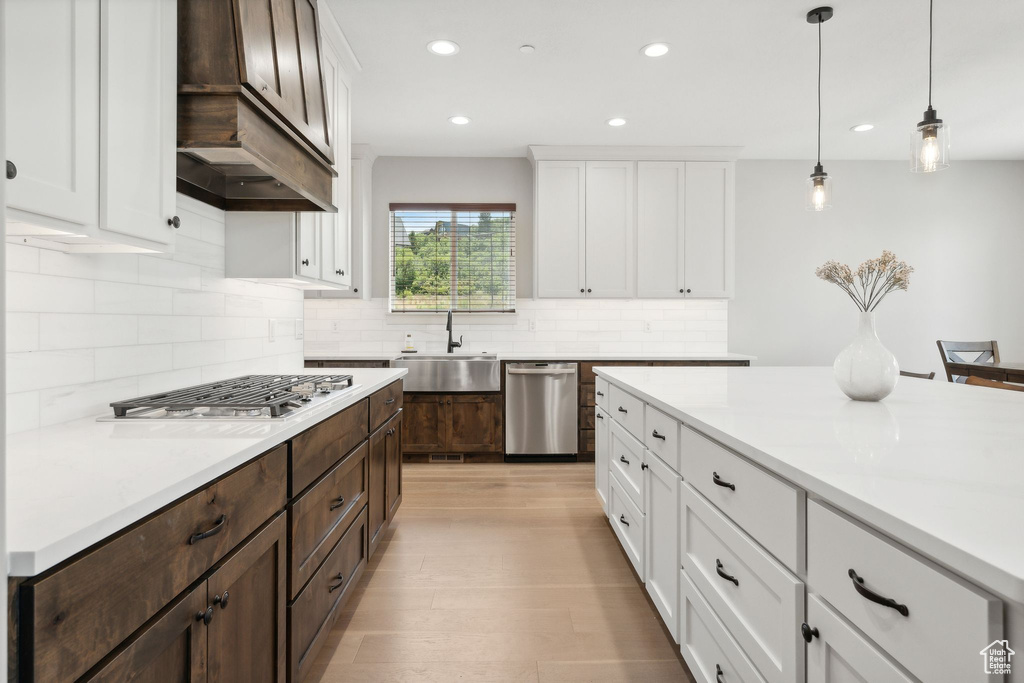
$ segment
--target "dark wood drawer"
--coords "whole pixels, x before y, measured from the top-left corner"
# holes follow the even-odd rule
[[[389,367],[389,361],[385,360],[375,360],[371,361],[363,360],[331,360],[329,361],[320,361],[318,367],[327,368],[385,368]]]
[[[596,377],[594,370],[595,367],[620,367],[649,366],[651,363],[639,361],[613,361],[589,362],[584,362],[580,363],[580,382],[585,383],[594,384]]]
[[[581,384],[579,392],[580,406],[585,407],[593,407],[595,404],[595,384],[592,383],[588,384]]]
[[[595,429],[595,407],[579,407],[579,429]]]
[[[322,367],[322,361],[304,361],[304,368],[317,368]]]
[[[292,681],[303,681],[308,673],[317,652],[324,644],[339,613],[365,569],[367,561],[367,514],[364,507],[357,517],[308,584],[289,608],[289,663]]]
[[[281,446],[155,515],[50,574],[28,581],[21,586],[22,680],[59,681],[77,679],[148,620],[286,504],[287,446]],[[201,532],[211,533],[207,538],[197,538]]]
[[[322,475],[327,470],[368,436],[368,401],[364,399],[292,439],[290,496],[294,497]]]
[[[370,422],[369,429],[371,433],[401,409],[403,404],[403,383],[399,380],[376,392],[369,397],[369,408]]]
[[[367,455],[368,445],[364,442],[335,466],[317,483],[289,506],[289,518],[291,541],[289,598],[293,598],[307,582],[334,547],[339,538],[367,503],[368,463]]]

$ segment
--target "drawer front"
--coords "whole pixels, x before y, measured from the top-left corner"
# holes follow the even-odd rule
[[[803,642],[798,633],[804,612],[804,584],[742,532],[689,485],[684,483],[682,494],[681,556],[684,569],[748,656],[770,682],[803,680]]]
[[[644,528],[645,518],[642,512],[623,491],[623,486],[613,472],[609,478],[609,497],[608,506],[610,523],[639,577],[644,578],[643,562],[644,558]]]
[[[645,466],[643,446],[620,426],[617,422],[613,421],[610,424],[610,468],[618,477],[624,488],[626,493],[641,511],[645,511],[645,483],[644,470]]]
[[[367,559],[367,514],[364,508],[321,566],[289,608],[290,668],[292,681],[304,681],[316,654],[326,641],[332,626],[366,567]]]
[[[398,380],[369,396],[369,416],[370,422],[369,429],[371,433],[395,414],[402,408],[403,400],[403,382]]]
[[[701,683],[766,683],[750,660],[743,653],[739,646],[689,579],[685,571],[680,571],[681,596],[680,605],[680,648],[694,678]]]
[[[807,614],[807,624],[817,630],[818,634],[807,646],[807,683],[843,683],[847,681],[867,681],[873,683],[915,683],[914,679],[905,673],[862,636],[839,615],[831,609],[816,595],[808,595]]]
[[[22,585],[22,634],[32,642],[31,662],[32,681],[52,681],[78,678],[283,507],[286,501],[287,446],[281,446],[90,552],[60,570]],[[208,537],[191,539],[202,532],[212,532]]]
[[[289,506],[289,521],[291,534],[290,577],[289,597],[293,598],[306,583],[334,547],[340,537],[367,503],[368,469],[368,444],[364,442],[327,473],[328,474]]]
[[[609,411],[613,417],[635,437],[642,440],[644,435],[643,429],[644,403],[640,400],[615,385],[610,385]]]
[[[680,426],[679,422],[649,405],[645,405],[644,436],[642,440],[646,446],[676,472],[680,472],[679,435]]]
[[[680,433],[680,468],[684,479],[791,570],[799,574],[804,567],[805,496],[803,492],[737,455],[732,453],[683,424]]]
[[[297,436],[292,441],[291,478],[291,489],[288,495],[295,497],[368,436],[368,401],[364,399]]]
[[[983,671],[978,650],[1002,636],[1002,603],[993,596],[899,547],[859,524],[812,500],[808,505],[808,585],[914,675],[926,681],[952,680],[965,682],[991,680]],[[896,609],[871,601],[857,590],[857,586],[905,607],[906,616]],[[851,571],[861,578],[863,583],[856,582]],[[968,649],[966,643],[983,643]]]
[[[595,386],[595,403],[607,411],[609,396],[610,386],[607,380],[597,376]]]

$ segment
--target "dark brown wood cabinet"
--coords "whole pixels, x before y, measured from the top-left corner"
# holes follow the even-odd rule
[[[403,486],[402,473],[402,425],[403,415],[400,413],[392,419],[393,426],[390,434],[386,433],[386,483],[387,517],[389,521],[394,518],[402,501]]]
[[[401,503],[401,448],[403,412],[399,412],[372,434],[369,441],[368,530],[369,546],[368,557],[372,556],[382,538],[383,534]]]
[[[410,393],[405,395],[405,414],[402,437],[402,452],[414,454],[431,453],[501,453],[503,449],[503,403],[501,394],[422,394]]]

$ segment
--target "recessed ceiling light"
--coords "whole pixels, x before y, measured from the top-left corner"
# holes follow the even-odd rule
[[[641,51],[645,56],[652,57],[657,57],[664,56],[669,50],[668,44],[662,43],[653,43],[643,47]]]
[[[606,123],[610,126],[617,127],[622,126],[626,124],[626,119],[619,117],[613,117],[615,118],[608,119]]]
[[[449,118],[449,122],[456,125],[465,125],[470,122],[470,118],[461,115],[457,115]]]
[[[460,48],[455,42],[447,40],[436,40],[428,43],[427,48],[432,53],[443,56],[449,56],[458,53]]]
[[[853,132],[864,132],[872,130],[874,128],[874,124],[864,123],[853,126],[850,130]]]
[[[524,54],[531,54],[535,52],[535,47],[531,45],[526,44],[519,47],[519,51]]]

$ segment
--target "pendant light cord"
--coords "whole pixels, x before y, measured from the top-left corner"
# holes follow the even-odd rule
[[[818,116],[817,129],[817,164],[820,165],[821,122],[821,60],[822,46],[821,29],[822,23],[819,17],[818,28],[818,70],[817,93]]]
[[[932,107],[932,57],[933,49],[932,45],[933,41],[933,12],[934,0],[929,0],[930,5],[929,10],[929,68],[928,91],[928,106],[930,110]]]

